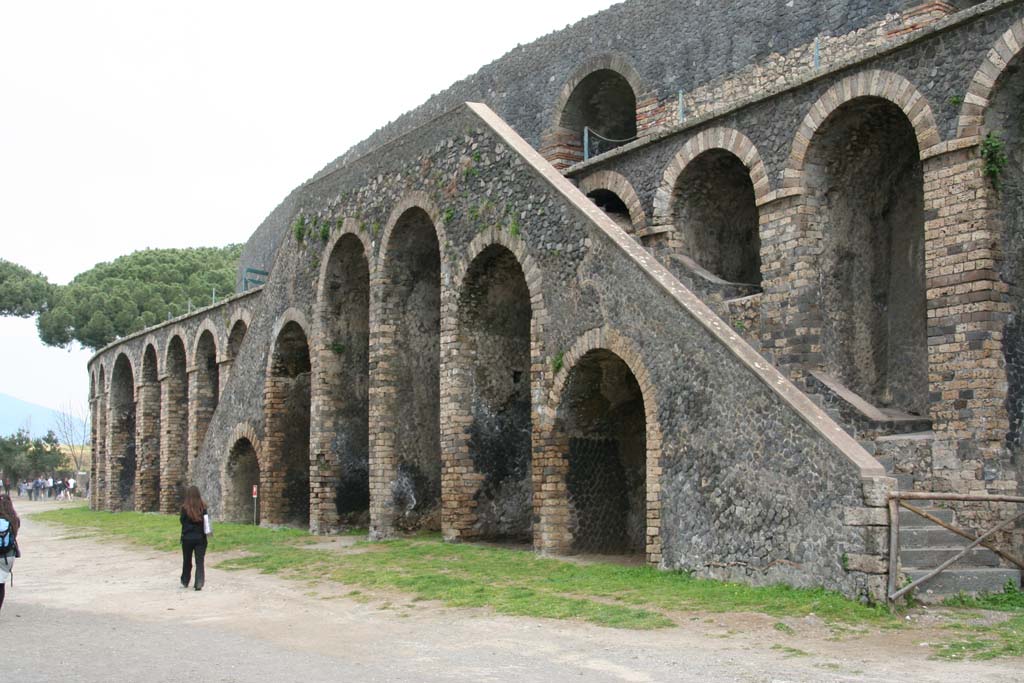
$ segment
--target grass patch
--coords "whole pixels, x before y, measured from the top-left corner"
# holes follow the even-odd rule
[[[319,540],[303,531],[291,529],[273,530],[248,525],[219,523],[210,547],[211,554],[240,550],[239,554],[223,561],[217,566],[229,569],[251,569],[303,579],[332,580],[363,589],[395,590],[410,594],[413,601],[434,600],[453,607],[490,608],[501,614],[579,620],[615,628],[654,629],[674,626],[671,612],[757,612],[779,617],[817,616],[831,624],[872,624],[882,627],[896,627],[900,622],[881,608],[864,606],[822,589],[797,589],[784,586],[756,587],[694,578],[686,573],[600,563],[584,565],[539,557],[529,551],[444,543],[437,534],[424,534],[411,538],[377,543],[359,542],[350,549],[331,551],[304,547]],[[180,528],[176,517],[152,514],[98,512],[78,507],[39,513],[35,518],[72,527],[96,529],[150,547],[169,551],[178,549]],[[793,629],[781,623],[776,629],[787,634]]]
[[[801,657],[812,656],[808,652],[792,647],[774,644],[771,649],[781,652],[787,657]]]
[[[1018,590],[1013,583],[1008,583],[1003,593],[980,595],[976,597],[961,595],[945,600],[945,605],[966,610],[961,616],[968,618],[978,618],[978,610],[989,610],[1014,613],[1008,619],[996,624],[988,625],[967,623],[962,621],[952,624],[948,628],[961,632],[970,631],[964,637],[938,646],[935,653],[938,658],[954,660],[960,659],[987,660],[1002,657],[1024,657],[1024,591]]]

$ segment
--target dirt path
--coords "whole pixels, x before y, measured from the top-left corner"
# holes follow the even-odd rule
[[[773,628],[779,620],[759,615],[680,615],[680,628],[649,632],[613,630],[571,622],[495,616],[486,610],[455,610],[428,603],[414,603],[401,595],[347,596],[351,588],[334,584],[308,584],[250,572],[228,572],[209,567],[204,592],[178,588],[179,556],[85,536],[27,518],[21,536],[25,554],[16,567],[14,584],[0,618],[1,641],[19,644],[4,651],[3,679],[17,681],[166,681],[337,680],[382,681],[753,681],[765,683],[839,681],[958,681],[1021,682],[1021,660],[974,663],[930,660],[925,638],[941,635],[923,628],[835,639],[815,618],[786,621],[796,632],[790,636]],[[54,504],[16,502],[22,515]],[[214,566],[219,559],[214,545],[207,561]]]

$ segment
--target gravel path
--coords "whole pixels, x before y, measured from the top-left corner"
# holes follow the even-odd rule
[[[24,552],[0,619],[4,647],[2,680],[25,681],[303,681],[671,681],[788,683],[834,681],[958,681],[1021,682],[1021,660],[978,663],[933,661],[921,638],[941,635],[920,628],[831,640],[832,634],[813,618],[786,621],[797,633],[790,636],[773,629],[778,620],[760,615],[681,615],[679,628],[650,632],[622,631],[569,622],[495,616],[486,610],[452,610],[430,603],[412,603],[405,595],[349,595],[352,587],[298,582],[250,572],[228,572],[209,567],[205,591],[182,590],[177,584],[179,556],[81,535],[27,518],[21,535]],[[15,500],[21,514],[55,505]],[[218,563],[215,543],[207,564]]]

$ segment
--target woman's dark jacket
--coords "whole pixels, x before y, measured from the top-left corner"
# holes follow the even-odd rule
[[[180,521],[182,529],[181,534],[181,542],[187,541],[195,543],[206,541],[202,519],[197,522],[192,521],[182,508],[180,515]],[[206,514],[205,508],[203,513]]]

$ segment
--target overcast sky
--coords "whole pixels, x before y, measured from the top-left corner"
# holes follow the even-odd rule
[[[298,184],[382,125],[515,47],[614,4],[611,0],[520,0],[510,5],[476,1],[394,2],[107,2],[4,2],[0,29],[0,255],[62,284],[100,262],[147,247],[217,246],[246,240],[267,214]],[[88,351],[46,348],[37,339],[34,321],[0,317],[0,392],[53,408],[86,401]]]

